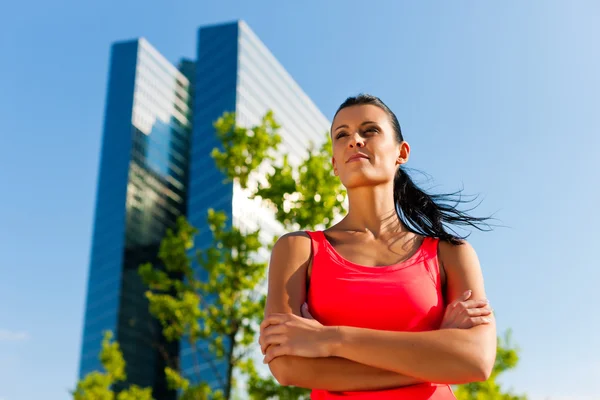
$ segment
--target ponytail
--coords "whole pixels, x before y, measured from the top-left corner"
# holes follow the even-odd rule
[[[460,192],[430,195],[418,188],[406,171],[402,167],[398,167],[394,179],[394,200],[397,215],[401,222],[411,231],[417,234],[430,237],[435,237],[454,244],[460,244],[467,236],[459,236],[449,225],[459,225],[472,227],[482,231],[488,231],[492,229],[486,222],[489,218],[472,217],[465,212],[458,210],[457,207],[460,203],[469,202],[462,199]],[[399,122],[395,114],[377,97],[365,93],[354,97],[349,97],[340,105],[335,115],[341,110],[347,107],[359,105],[373,105],[379,107],[387,113],[396,136],[396,140],[400,143],[404,140]]]
[[[396,172],[394,180],[394,201],[398,217],[409,230],[417,234],[430,237],[435,237],[453,244],[460,244],[467,236],[460,236],[452,229],[445,225],[456,225],[469,226],[482,231],[490,231],[490,226],[484,222],[489,218],[474,217],[456,208],[458,204],[465,202],[461,197],[459,192],[448,194],[439,194],[431,195],[426,193],[417,186],[403,168],[399,167]],[[454,205],[448,204],[453,201]]]

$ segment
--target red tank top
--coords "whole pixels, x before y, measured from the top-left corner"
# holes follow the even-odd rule
[[[369,267],[353,263],[340,256],[326,238],[322,231],[308,232],[312,242],[312,268],[308,293],[308,304],[312,316],[325,326],[349,326],[392,331],[425,331],[439,329],[445,310],[445,304],[442,291],[437,254],[438,239],[425,238],[417,252],[408,259],[398,264],[380,267]],[[456,399],[448,385],[425,383],[390,390],[351,392],[332,392],[321,390],[313,390],[311,400],[322,400],[348,398],[359,400],[395,400],[400,399],[423,400],[428,399],[437,400]]]

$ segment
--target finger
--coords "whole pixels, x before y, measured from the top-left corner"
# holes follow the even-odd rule
[[[305,303],[303,303],[300,310],[301,316],[304,318],[309,318],[308,315],[309,314],[307,308],[307,304]]]
[[[475,322],[470,319],[472,318],[467,318],[458,324],[456,326],[457,329],[468,329],[473,327],[476,326]]]
[[[281,334],[285,333],[286,329],[286,325],[282,324],[278,324],[276,325],[270,325],[264,329],[262,335],[266,336],[270,334]]]
[[[455,307],[464,302],[468,300],[471,296],[472,292],[471,290],[467,290],[459,297],[451,303],[450,303],[449,307],[455,308]]]
[[[472,290],[469,290],[465,291],[461,297],[460,296],[461,301],[465,301],[469,299],[470,298],[472,294]]]
[[[286,335],[278,334],[273,334],[271,335],[265,336],[264,341],[263,339],[263,344],[266,350],[267,347],[271,345],[279,345],[285,342],[287,339]]]
[[[303,317],[309,319],[313,319],[314,321],[314,317],[310,314],[309,310],[308,305],[307,303],[304,303],[301,308],[301,313]]]
[[[460,309],[465,310],[489,306],[489,302],[485,299],[481,300],[474,300],[462,301],[457,304],[457,307],[454,307],[454,309]]]
[[[267,337],[275,335],[281,335],[281,333],[278,328],[282,325],[279,325],[275,326],[271,326],[266,329],[268,330],[272,328],[274,328],[275,329],[260,335],[259,340],[259,346],[260,344],[262,354],[265,355],[268,349],[268,348],[272,345],[268,343]]]
[[[264,345],[261,345],[261,351],[263,355],[266,355],[268,351],[269,348],[275,345],[262,344]]]
[[[275,323],[276,317],[273,315],[269,315],[261,322],[260,326],[260,330],[261,332],[267,327],[270,325]]]
[[[449,304],[446,308],[443,319],[445,325],[453,325],[457,317],[461,315],[461,311],[457,306],[461,303],[457,300],[454,302]]]
[[[261,349],[261,352],[264,356],[271,345],[268,345],[265,341],[265,335],[260,334],[258,342]]]
[[[492,323],[492,317],[488,316],[494,312],[490,309],[470,309],[465,311],[467,315],[461,312],[462,316],[451,326],[460,329],[468,329],[475,326]],[[468,315],[472,313],[472,316]]]
[[[474,299],[466,301],[463,302],[467,309],[468,308],[475,308],[484,307],[489,305],[489,301],[487,299],[473,300]]]
[[[265,356],[268,352],[271,347],[274,347],[270,345],[271,346],[266,346],[265,350],[263,352],[263,356]]]
[[[459,315],[459,313],[455,312],[454,313],[452,309],[448,309],[450,310],[447,310],[444,316],[443,321],[445,326],[451,326],[455,325],[456,320]]]
[[[270,325],[280,324],[284,322],[289,319],[291,314],[273,313],[275,314],[271,314],[264,319],[260,325],[260,330],[262,331],[263,330]]]
[[[473,327],[474,326],[489,324],[491,323],[491,319],[490,319],[486,317],[471,317],[469,319]]]
[[[484,307],[486,308],[477,308],[467,309],[466,312],[469,316],[469,317],[486,316],[491,314],[492,313],[492,309],[488,307]]]
[[[285,334],[286,330],[286,328],[284,324],[279,324],[277,325],[270,325],[263,330],[263,332],[261,332],[260,339],[258,339],[262,342],[263,346],[265,342],[265,338],[271,335],[278,335]]]
[[[278,345],[280,346],[272,346],[272,347],[268,349],[267,353],[263,360],[263,363],[267,364],[269,363],[274,359],[281,356],[288,355],[289,351],[288,347],[283,345]]]
[[[260,323],[259,328],[259,332],[262,333],[262,332],[269,324],[268,318],[266,318]]]
[[[263,355],[265,354],[268,347],[269,346],[265,344],[264,340],[264,336],[262,333],[259,337],[259,338],[258,342],[261,348],[261,351]]]

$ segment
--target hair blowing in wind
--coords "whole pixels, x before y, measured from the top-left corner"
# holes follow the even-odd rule
[[[460,226],[472,227],[481,231],[491,231],[491,225],[487,222],[491,217],[476,217],[469,214],[475,207],[463,211],[458,208],[461,204],[470,203],[472,199],[465,200],[462,196],[462,191],[444,194],[428,194],[417,186],[403,167],[399,166],[394,177],[394,200],[396,213],[400,221],[411,231],[417,234],[437,238],[455,244],[461,243],[468,235],[461,236],[452,228]],[[400,143],[404,141],[400,125],[396,116],[382,100],[375,96],[364,94],[347,98],[339,107],[335,115],[344,108],[362,105],[372,105],[380,108],[388,115],[395,134],[396,140]]]

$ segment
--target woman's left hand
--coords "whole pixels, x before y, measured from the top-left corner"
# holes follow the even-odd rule
[[[335,328],[325,327],[316,320],[304,318],[293,314],[272,314],[261,323],[260,330],[260,337],[259,341],[263,354],[267,353],[263,362],[268,363],[278,356],[291,355],[310,358],[327,357],[331,355],[331,346],[334,338]]]

